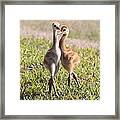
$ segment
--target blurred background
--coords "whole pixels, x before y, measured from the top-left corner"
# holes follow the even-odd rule
[[[69,27],[70,31],[69,35],[66,41],[66,44],[77,45],[77,47],[84,48],[88,47],[97,48],[99,49],[100,45],[100,21],[98,20],[59,20],[53,20],[55,21],[49,20],[21,20],[20,23],[20,35],[23,37],[31,37],[43,39],[48,40],[52,40],[52,22],[56,22],[56,21],[63,25],[67,25]]]

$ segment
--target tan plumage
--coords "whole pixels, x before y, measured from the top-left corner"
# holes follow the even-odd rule
[[[44,58],[44,62],[43,62],[46,68],[50,71],[51,75],[51,78],[49,80],[49,92],[50,94],[53,86],[53,88],[56,95],[55,77],[55,76],[57,73],[59,68],[61,53],[61,51],[59,47],[60,34],[61,32],[59,26],[61,25],[58,23],[54,23],[52,24],[53,28],[53,43],[52,48],[48,50]]]
[[[74,69],[78,64],[80,60],[80,59],[77,53],[70,49],[66,49],[68,50],[62,51],[61,62],[63,66],[69,73],[73,71]]]
[[[80,63],[80,58],[77,52],[76,52],[71,49],[66,47],[65,44],[65,39],[68,35],[69,34],[69,30],[68,27],[64,26],[61,27],[62,36],[60,40],[59,47],[60,45],[61,53],[61,63],[66,70],[67,70],[69,74],[68,81],[68,86],[70,86],[70,80],[71,74],[76,81],[78,85],[79,84],[77,78],[76,74],[74,72],[75,67]]]

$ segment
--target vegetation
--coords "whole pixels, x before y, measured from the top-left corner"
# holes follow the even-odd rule
[[[49,72],[43,65],[43,60],[44,56],[47,51],[51,46],[51,41],[47,40],[44,38],[28,37],[22,36],[20,39],[20,74],[21,78],[20,83],[20,99],[23,100],[84,100],[82,99],[89,100],[98,100],[100,97],[100,53],[99,49],[90,47],[88,48],[77,48],[74,46],[70,46],[76,51],[80,54],[81,61],[79,65],[75,70],[80,80],[80,85],[81,86],[77,87],[76,83],[72,78],[70,87],[67,86],[67,81],[68,73],[61,65],[59,71],[56,77],[56,81],[57,91],[60,93],[59,97],[56,97],[53,91],[51,98],[48,94],[48,81],[50,77],[50,73]],[[97,35],[95,34],[97,33],[93,34],[93,37]]]

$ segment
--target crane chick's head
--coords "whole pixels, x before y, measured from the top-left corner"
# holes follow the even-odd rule
[[[53,32],[54,30],[55,32],[55,36],[56,34],[59,38],[62,34],[61,29],[61,25],[57,22],[56,22],[52,23]]]
[[[53,30],[60,30],[60,24],[57,22],[53,22],[52,24]]]
[[[61,31],[63,35],[68,36],[69,32],[69,28],[67,26],[63,25],[61,28]]]

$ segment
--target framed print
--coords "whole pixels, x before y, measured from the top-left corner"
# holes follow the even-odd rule
[[[1,118],[4,119],[119,119],[119,12],[120,6],[118,0],[102,1],[83,1],[79,0],[80,1],[8,1],[2,1],[1,4],[1,77]]]

